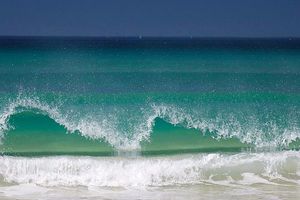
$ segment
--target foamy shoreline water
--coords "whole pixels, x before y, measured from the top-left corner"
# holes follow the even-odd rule
[[[266,153],[208,154],[192,154],[157,157],[83,157],[65,156],[32,158],[4,156],[0,157],[0,173],[1,179],[0,198],[35,199],[53,199],[57,198],[68,199],[79,199],[83,197],[90,199],[173,199],[189,198],[196,199],[201,195],[205,199],[221,198],[223,193],[223,199],[229,199],[234,197],[244,199],[258,198],[265,199],[297,199],[300,194],[300,153],[296,151],[287,151],[283,152]]]

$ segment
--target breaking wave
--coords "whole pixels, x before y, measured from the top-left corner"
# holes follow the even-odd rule
[[[146,141],[151,142],[151,134],[156,121],[159,118],[175,126],[189,129],[198,130],[201,135],[209,134],[216,140],[220,140],[228,138],[237,138],[240,142],[253,145],[258,148],[270,147],[275,148],[279,147],[286,148],[292,143],[296,141],[300,138],[300,130],[296,123],[282,128],[275,123],[269,122],[264,123],[262,127],[252,117],[252,121],[246,121],[246,124],[241,122],[233,115],[228,115],[227,118],[223,117],[219,117],[211,119],[206,119],[194,114],[193,112],[189,113],[184,109],[174,105],[160,104],[150,103],[147,108],[143,108],[136,119],[123,119],[124,122],[129,124],[127,129],[122,130],[116,119],[120,119],[120,117],[105,115],[100,118],[87,115],[80,116],[80,110],[72,110],[61,112],[61,106],[44,103],[38,98],[26,97],[20,95],[14,100],[9,102],[1,112],[0,119],[0,137],[3,139],[8,132],[13,129],[9,122],[11,117],[19,113],[29,111],[37,114],[41,114],[49,117],[61,126],[65,128],[68,133],[78,133],[87,138],[104,141],[108,143],[117,150],[123,150],[127,151],[138,150],[141,148],[141,142]],[[293,148],[298,148],[297,141]]]
[[[299,152],[293,151],[284,151],[286,152],[268,153],[257,153],[223,154],[214,153],[212,154],[199,154],[179,156],[161,157],[137,157],[133,158],[119,157],[109,157],[105,158],[93,157],[72,157],[66,156],[33,158],[0,156],[0,175],[4,182],[21,184],[32,183],[44,186],[94,186],[127,187],[160,186],[192,184],[209,184],[232,185],[271,184],[273,185],[286,184],[300,184],[300,157]]]

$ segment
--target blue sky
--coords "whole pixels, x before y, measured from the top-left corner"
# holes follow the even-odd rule
[[[300,0],[0,0],[0,35],[75,36],[177,36],[222,37],[300,37]]]

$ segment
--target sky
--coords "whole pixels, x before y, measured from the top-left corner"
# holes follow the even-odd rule
[[[0,0],[0,36],[103,36],[134,36],[191,37],[300,37],[300,0]]]

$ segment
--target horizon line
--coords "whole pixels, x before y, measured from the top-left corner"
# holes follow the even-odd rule
[[[289,39],[291,40],[296,39],[300,39],[300,36],[288,36],[278,37],[273,36],[263,37],[243,36],[141,36],[143,35],[137,36],[104,36],[78,35],[0,35],[0,38],[71,38],[69,39],[76,38],[85,38],[98,39],[96,38],[103,39],[127,39],[125,38],[132,39],[161,39],[192,39],[242,39]]]

